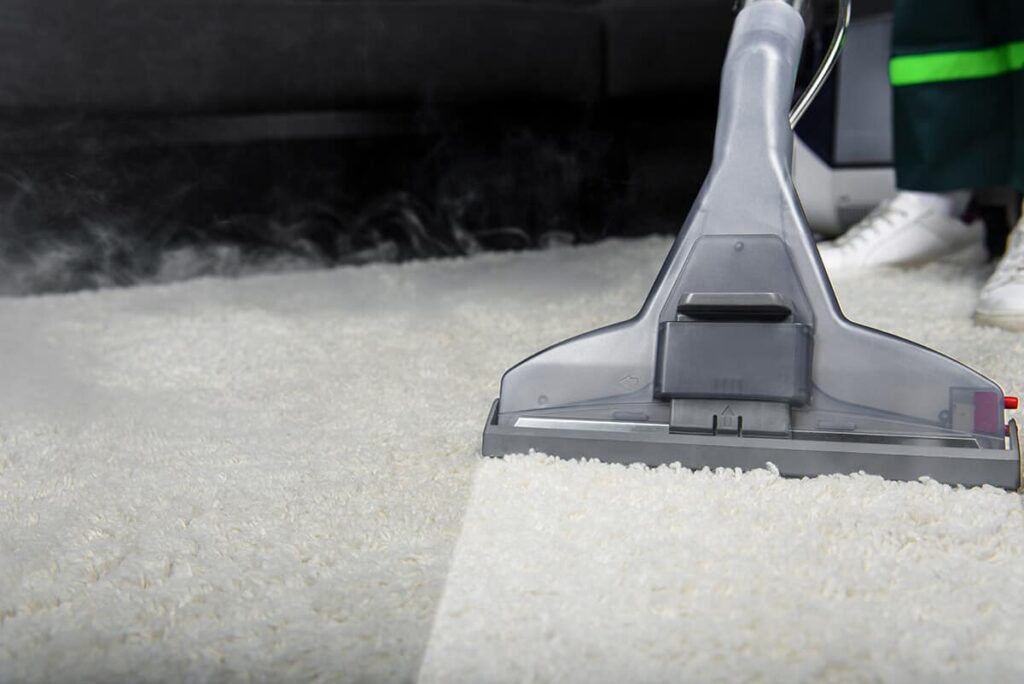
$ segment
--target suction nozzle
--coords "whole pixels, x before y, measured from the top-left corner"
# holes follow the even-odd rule
[[[782,0],[756,0],[738,13],[724,64],[713,161],[704,184],[641,310],[632,319],[565,340],[508,369],[484,433],[484,454],[497,455],[534,449],[555,455],[652,464],[680,462],[687,466],[758,467],[771,460],[785,476],[864,471],[899,480],[927,476],[950,483],[995,485],[1015,490],[1020,484],[1020,453],[1013,422],[1007,449],[1003,392],[993,381],[933,350],[847,320],[840,310],[791,182],[792,137],[790,105],[805,28],[799,13]]]

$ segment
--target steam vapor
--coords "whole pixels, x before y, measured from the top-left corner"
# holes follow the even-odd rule
[[[236,277],[254,273],[331,267],[338,265],[465,255],[492,249],[525,249],[597,239],[606,234],[616,196],[607,177],[609,144],[593,135],[545,136],[518,129],[493,138],[289,143],[121,149],[85,146],[70,152],[32,152],[5,156],[0,168],[0,296],[14,296],[176,281],[205,276]]]

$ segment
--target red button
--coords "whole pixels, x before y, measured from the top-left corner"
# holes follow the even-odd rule
[[[1019,405],[1019,398],[1014,396],[1004,396],[1004,409],[1016,410]]]

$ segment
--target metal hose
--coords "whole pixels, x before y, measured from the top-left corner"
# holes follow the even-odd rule
[[[819,92],[834,68],[842,49],[851,14],[851,0],[838,0],[836,24],[828,49],[825,56],[807,87],[792,108],[789,117],[791,127],[795,127]],[[807,12],[807,0],[783,0],[803,15]],[[743,0],[745,6],[756,0]]]

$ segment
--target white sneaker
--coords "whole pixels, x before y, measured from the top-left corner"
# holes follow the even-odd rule
[[[1007,250],[993,274],[983,288],[979,297],[975,319],[978,324],[995,326],[1016,331],[1024,331],[1024,216],[1009,235],[1007,246]]]
[[[922,200],[918,194],[902,192],[883,202],[867,216],[834,241],[819,243],[819,252],[827,271],[832,274],[889,266],[902,267],[920,266],[935,261],[942,261],[968,265],[979,265],[987,260],[984,223],[979,219],[968,224],[936,209],[934,204]]]

